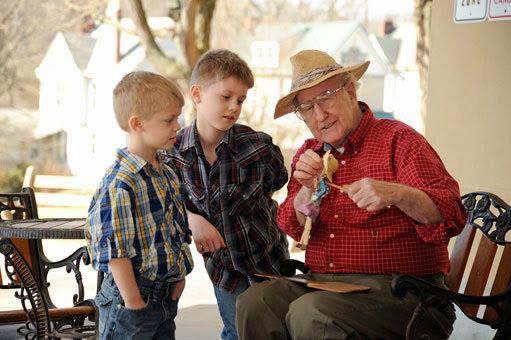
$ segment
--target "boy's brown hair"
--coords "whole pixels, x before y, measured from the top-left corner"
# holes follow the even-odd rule
[[[207,52],[198,60],[192,71],[190,85],[200,85],[206,87],[213,83],[233,76],[239,78],[248,88],[252,88],[254,84],[254,78],[252,72],[246,62],[235,53],[225,49],[215,49]]]
[[[154,114],[166,110],[169,105],[184,105],[184,97],[176,84],[172,81],[160,75],[154,73],[143,71],[136,71],[127,74],[122,78],[113,90],[113,105],[116,118],[119,125],[124,131],[128,131],[128,122],[130,117],[135,114],[142,119],[148,119]]]

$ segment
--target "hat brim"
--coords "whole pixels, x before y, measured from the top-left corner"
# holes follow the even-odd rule
[[[278,118],[286,114],[294,111],[295,107],[293,101],[299,91],[312,87],[336,75],[350,72],[354,76],[356,80],[359,80],[366,71],[371,61],[367,61],[360,64],[353,65],[349,67],[341,67],[330,72],[315,80],[301,86],[297,88],[292,91],[287,95],[281,98],[277,103],[275,109],[274,115],[274,119]]]

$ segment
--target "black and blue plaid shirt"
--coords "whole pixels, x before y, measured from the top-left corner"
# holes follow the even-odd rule
[[[227,247],[204,255],[206,269],[214,285],[230,291],[235,290],[238,282],[245,275],[261,272],[277,274],[282,261],[289,257],[287,240],[276,224],[276,206],[271,198],[271,194],[285,185],[288,176],[280,149],[273,144],[270,136],[261,132],[257,132],[246,126],[235,124],[226,134],[216,149],[218,160],[211,166],[205,158],[194,122],[189,126],[180,131],[170,157],[187,193],[185,200],[188,210],[204,217],[219,230],[225,241]]]

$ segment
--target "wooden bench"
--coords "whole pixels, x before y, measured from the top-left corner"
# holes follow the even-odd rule
[[[466,316],[475,322],[486,325],[497,330],[494,339],[511,339],[511,207],[496,195],[484,192],[473,192],[463,196],[462,200],[468,214],[466,226],[462,232],[457,238],[450,258],[451,268],[446,278],[446,283],[450,290],[442,289],[416,277],[404,275],[397,276],[391,284],[394,295],[402,297],[409,291],[413,292],[419,296],[421,302],[417,307],[407,327],[407,339],[431,339],[428,334],[420,334],[419,327],[421,323],[428,314],[428,307],[443,308],[451,302],[457,305]],[[469,259],[475,252],[475,256],[472,265]],[[451,330],[444,330],[446,338]],[[489,294],[484,293],[489,290]]]
[[[37,203],[38,213],[41,218],[46,218],[57,217],[61,218],[74,217],[86,217],[89,205],[98,183],[91,180],[73,176],[61,176],[36,174],[31,166],[26,170],[23,187],[33,187]]]

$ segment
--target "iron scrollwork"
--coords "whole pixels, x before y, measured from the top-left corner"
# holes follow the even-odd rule
[[[397,275],[392,282],[392,293],[398,297],[403,297],[410,291],[415,293],[419,298],[419,302],[407,327],[407,339],[414,339],[421,338],[423,334],[420,334],[419,325],[428,315],[430,307],[442,310],[452,303],[456,304],[467,317],[476,322],[487,325],[498,331],[493,339],[508,339],[511,334],[511,312],[510,308],[511,294],[511,286],[497,294],[486,296],[475,296],[462,294],[441,288],[419,278],[407,275]],[[478,229],[487,236],[490,240],[499,245],[509,246],[511,240],[506,240],[506,236],[511,228],[511,207],[496,195],[484,192],[473,192],[463,196],[462,200],[467,212],[467,225]],[[495,312],[495,319],[486,319],[467,314],[463,308],[463,304],[481,305],[489,307]],[[450,329],[444,329],[446,337],[450,334]]]

